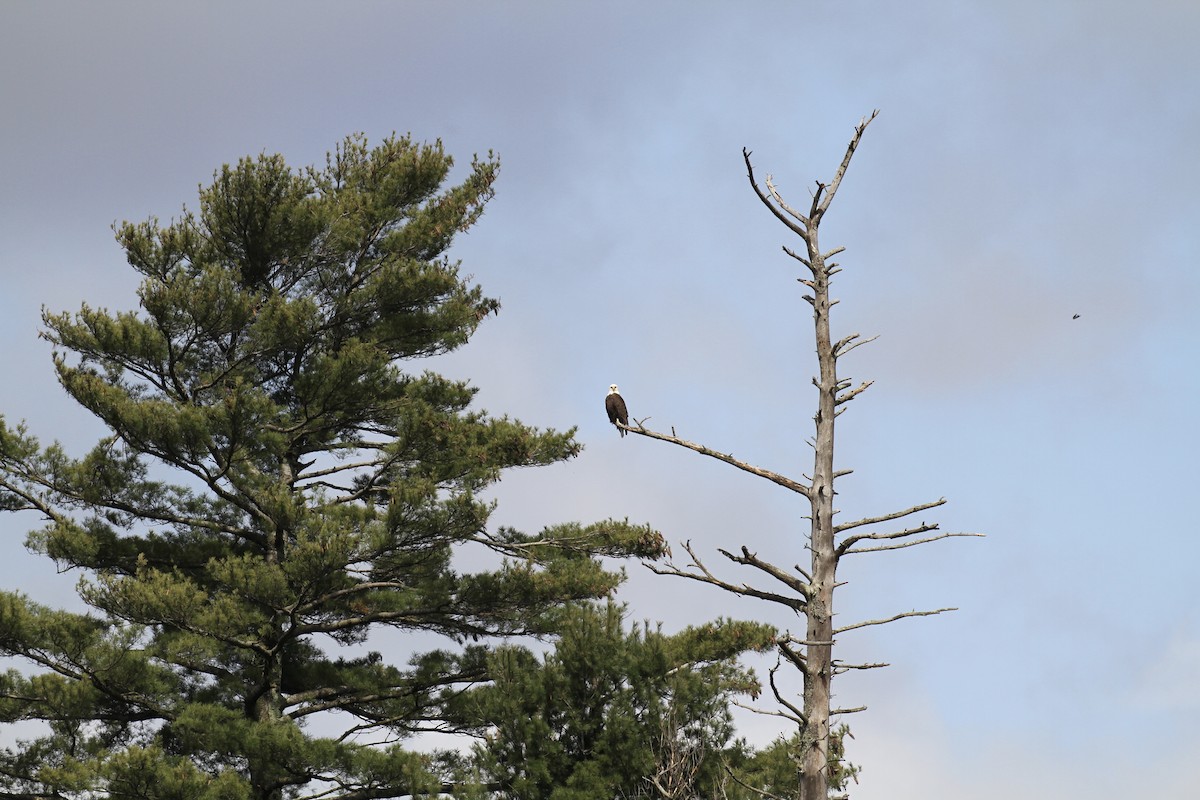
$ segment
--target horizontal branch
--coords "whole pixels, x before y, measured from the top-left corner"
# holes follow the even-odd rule
[[[907,509],[873,517],[867,517],[852,522],[836,525],[834,529],[835,534],[858,527],[899,519],[909,515],[940,506],[946,503],[945,497],[938,500],[918,505]]]
[[[839,556],[850,554],[896,550],[949,538],[968,537],[986,537],[981,533],[957,532],[950,532],[920,539],[886,545],[882,545],[870,547],[856,547],[843,550],[839,549]]]
[[[176,513],[166,503],[150,504],[136,504],[111,494],[99,500],[86,497],[79,488],[68,484],[54,474],[42,474],[6,458],[2,463],[3,472],[14,475],[30,484],[30,488],[23,488],[18,484],[0,477],[0,488],[26,502],[9,510],[28,510],[40,512],[50,521],[63,525],[73,525],[73,520],[53,505],[48,497],[57,496],[62,505],[101,507],[149,520],[183,528],[200,528],[221,534],[226,534],[259,544],[265,542],[261,537],[248,530],[228,525],[203,517]],[[230,499],[222,494],[222,499]]]
[[[873,384],[873,381],[867,380],[854,389],[835,398],[835,405],[840,405],[850,401],[863,392]]]
[[[369,460],[341,464],[331,467],[309,472],[301,472],[296,478],[297,483],[350,470],[356,470],[371,467],[376,467],[384,464],[386,460],[382,458],[377,458]]]
[[[629,432],[675,444],[731,465],[737,468],[768,480],[802,495],[807,498],[811,498],[811,488],[790,478],[736,459],[730,454],[721,453],[705,446],[674,436],[654,431],[641,426],[618,425],[618,427]]]
[[[805,639],[798,639],[789,634],[778,639],[777,644],[793,644],[807,646],[832,646],[837,643],[833,640],[823,641],[817,641]]]
[[[432,695],[435,689],[445,689],[463,685],[474,685],[487,679],[487,674],[483,669],[464,672],[450,673],[420,684],[388,686],[374,691],[350,686],[330,687],[284,696],[285,708],[295,708],[284,715],[293,720],[324,711],[341,710],[364,719],[372,719],[356,712],[355,707],[412,697],[416,703],[424,692]],[[374,721],[368,727],[378,727],[378,722]]]
[[[858,706],[860,707],[849,708],[841,709],[843,708],[831,709],[829,713],[831,716],[838,715],[842,715],[861,712],[867,710],[867,706]]]
[[[890,667],[889,663],[880,662],[861,664],[849,664],[838,661],[834,661],[832,666],[835,673],[839,673],[854,670],[864,670]]]
[[[833,633],[835,636],[848,631],[866,627],[887,624],[904,618],[935,615],[951,611],[957,611],[957,608],[942,608],[937,610],[904,612],[885,619],[870,620],[852,624],[847,626],[835,629]]]
[[[851,551],[852,546],[864,540],[895,540],[939,529],[939,525],[935,523],[923,523],[917,526],[898,531],[883,533],[865,533],[849,536],[840,543],[837,549],[837,555],[840,556]]]

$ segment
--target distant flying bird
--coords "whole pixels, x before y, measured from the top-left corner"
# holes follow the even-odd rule
[[[1073,315],[1072,319],[1079,319],[1081,315],[1077,313]]]
[[[619,392],[617,384],[612,384],[606,397],[605,404],[606,411],[610,422],[615,425],[619,424],[624,426],[628,426],[628,414],[626,404]],[[626,436],[626,431],[619,427],[617,428],[622,437]]]

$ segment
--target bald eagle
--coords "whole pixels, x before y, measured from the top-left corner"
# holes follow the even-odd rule
[[[618,424],[624,426],[628,426],[628,414],[626,404],[619,392],[617,384],[612,384],[606,397],[605,406],[609,420],[614,426]],[[619,434],[624,437],[627,432],[618,426]]]

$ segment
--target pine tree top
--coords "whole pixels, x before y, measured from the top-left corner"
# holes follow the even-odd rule
[[[116,313],[84,306],[79,312],[43,314],[63,390],[105,424],[111,433],[79,460],[0,420],[0,509],[37,511],[49,521],[30,541],[64,568],[78,570],[89,616],[52,611],[14,592],[0,592],[0,652],[22,659],[44,674],[4,676],[0,720],[49,720],[51,733],[0,757],[0,789],[62,796],[303,796],[305,787],[330,782],[346,787],[341,797],[387,797],[431,789],[419,756],[355,743],[362,737],[393,738],[447,725],[443,706],[458,690],[488,677],[486,647],[472,645],[392,657],[341,653],[382,628],[440,634],[451,645],[498,635],[550,632],[561,603],[606,595],[620,582],[595,556],[661,556],[663,538],[647,527],[616,521],[551,527],[535,535],[487,530],[492,505],[479,495],[508,468],[555,463],[579,454],[573,431],[542,430],[472,409],[473,387],[412,368],[414,360],[460,348],[499,305],[465,280],[446,249],[483,214],[499,167],[495,158],[476,159],[460,184],[445,185],[453,162],[440,146],[394,136],[373,147],[352,135],[319,167],[292,169],[277,155],[247,158],[217,171],[197,207],[165,225],[156,220],[116,226],[117,239],[142,279],[139,311]],[[492,569],[463,573],[456,556],[470,548],[498,553]],[[343,725],[341,738],[327,739],[307,734],[303,723],[319,716]]]

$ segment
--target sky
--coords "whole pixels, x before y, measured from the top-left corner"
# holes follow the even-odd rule
[[[1193,797],[1200,773],[1200,623],[1194,505],[1200,238],[1200,5],[1190,1],[1059,0],[859,2],[325,2],[91,3],[44,0],[0,5],[0,375],[0,414],[81,454],[102,430],[59,391],[39,329],[41,309],[134,308],[136,279],[112,237],[113,222],[177,215],[221,164],[267,151],[309,165],[353,132],[441,140],[463,168],[492,149],[502,162],[495,200],[451,254],[503,307],[463,350],[425,365],[478,386],[478,407],[544,427],[577,428],[585,452],[571,463],[511,474],[498,487],[495,522],[531,531],[560,522],[625,517],[656,526],[681,554],[684,540],[727,580],[752,580],[716,552],[743,545],[785,565],[805,558],[802,498],[692,452],[641,437],[618,438],[601,409],[608,384],[618,382],[634,418],[795,478],[810,470],[815,356],[796,265],[780,248],[801,244],[758,203],[746,179],[742,147],[795,205],[805,205],[814,181],[830,179],[859,120],[879,108],[822,227],[823,246],[846,246],[835,285],[834,333],[880,337],[842,360],[843,375],[876,382],[839,420],[840,509],[847,520],[947,497],[947,505],[924,516],[947,530],[987,534],[845,561],[837,600],[838,624],[949,605],[959,611],[845,634],[841,657],[893,665],[840,679],[837,702],[869,709],[851,717],[850,759],[864,767],[853,799]],[[670,630],[723,615],[800,626],[769,607],[630,564],[622,598],[634,619],[661,621]],[[33,519],[0,518],[0,582],[53,605],[70,604],[74,579],[22,550]],[[742,733],[763,744],[779,731],[776,719],[740,715]]]

